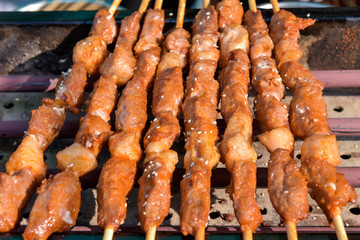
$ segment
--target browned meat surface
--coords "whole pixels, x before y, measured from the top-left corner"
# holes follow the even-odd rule
[[[164,44],[163,55],[160,62],[161,68],[158,68],[153,91],[152,112],[155,118],[151,124],[144,139],[144,143],[146,155],[143,165],[143,176],[139,179],[138,214],[142,229],[146,231],[153,227],[158,227],[168,214],[170,209],[171,189],[171,183],[173,172],[178,161],[178,156],[175,151],[169,150],[179,135],[181,130],[178,118],[181,112],[181,108],[184,92],[182,73],[182,68],[186,66],[187,58],[190,45],[190,34],[182,29],[178,28],[171,32],[167,37]],[[174,61],[168,61],[169,55]]]
[[[204,161],[195,161],[191,166],[187,168],[183,179],[181,182],[181,202],[182,202],[180,210],[181,222],[181,230],[184,235],[189,235],[187,234],[195,235],[196,231],[206,226],[208,221],[210,206],[210,186],[211,170],[208,166]]]
[[[117,107],[116,116],[116,121],[115,125],[116,131],[141,131],[145,127],[147,116],[147,94],[149,87],[151,83],[154,78],[157,65],[160,59],[161,48],[157,47],[145,51],[139,56],[138,65],[133,78],[127,85],[123,91],[118,103]]]
[[[100,77],[98,81],[94,84],[94,88],[92,92],[86,102],[87,107],[86,112],[91,115],[96,116],[102,119],[103,121],[108,122],[110,119],[110,115],[114,110],[116,103],[118,93],[117,88],[115,84],[114,85],[112,79],[109,75],[105,75]]]
[[[106,58],[100,68],[100,73],[104,75],[108,74],[113,78],[117,86],[121,86],[125,84],[132,78],[137,61],[134,55],[133,50],[135,44],[137,40],[140,29],[140,14],[137,10],[129,16],[124,18],[121,23],[121,26],[114,53],[111,53],[108,58]]]
[[[210,185],[211,169],[216,166],[220,158],[216,143],[218,139],[218,130],[216,124],[217,115],[216,108],[218,104],[218,84],[214,77],[219,57],[219,52],[216,47],[218,38],[217,25],[218,14],[214,7],[210,6],[199,11],[194,20],[192,43],[189,56],[190,70],[186,85],[187,90],[185,100],[182,108],[184,116],[184,120],[186,136],[184,166],[186,169],[186,173],[181,183],[181,190],[182,194],[180,215],[181,221],[181,230],[184,235],[194,235],[197,231],[205,228],[208,218],[210,206]]]
[[[158,47],[162,42],[163,40],[163,35],[162,33],[164,25],[164,10],[158,9],[148,9],[146,13],[146,15],[141,33],[139,39],[139,40],[136,44],[134,49],[136,54],[139,55],[144,51],[149,50],[149,49]]]
[[[116,231],[123,222],[126,216],[126,211],[127,207],[126,198],[132,187],[135,177],[137,164],[140,160],[142,156],[142,150],[140,145],[141,135],[147,120],[147,95],[150,87],[155,76],[157,66],[160,60],[161,48],[157,46],[162,39],[162,28],[164,24],[163,10],[149,10],[144,21],[144,25],[140,38],[141,43],[136,50],[139,57],[133,78],[128,83],[122,93],[117,106],[115,127],[117,133],[110,138],[109,144],[109,148],[112,158],[105,165],[101,173],[98,186],[99,195],[98,196],[99,211],[98,222],[102,228],[111,227]]]
[[[221,91],[221,102],[224,106],[221,107],[221,112],[223,116],[224,120],[228,122],[231,117],[232,117],[235,112],[241,111],[245,113],[247,115],[251,115],[249,104],[247,100],[248,93],[248,89],[247,85],[241,82],[240,81],[249,81],[249,78],[243,75],[240,74],[236,76],[242,77],[237,79],[239,82],[235,82],[231,84],[224,87]],[[225,75],[221,75],[222,78]],[[220,82],[223,79],[219,79]]]
[[[35,178],[37,182],[41,182],[45,176],[47,169],[47,165],[44,161],[43,152],[39,145],[37,140],[34,135],[29,135],[24,138],[19,146],[15,152],[11,155],[9,159],[6,163],[6,173],[11,176],[17,172],[22,170],[28,168]]]
[[[35,190],[35,177],[27,167],[10,175],[4,173],[0,173],[0,232],[7,232],[13,230],[18,223],[21,219],[21,214],[24,207],[26,206]]]
[[[78,112],[78,109],[81,105],[83,101],[84,89],[87,84],[87,76],[84,64],[83,63],[79,63],[73,65],[67,72],[63,72],[60,77],[58,81],[56,89],[55,98],[64,101],[65,105],[67,109],[76,113]]]
[[[294,61],[291,61],[284,64],[280,67],[280,73],[282,77],[282,79],[284,83],[291,91],[295,91],[297,84],[306,83],[308,82],[314,86],[318,86],[323,91],[324,87],[323,83],[316,79],[312,73],[305,67],[303,66],[298,62]]]
[[[228,192],[233,202],[236,217],[241,226],[241,231],[244,232],[250,228],[253,233],[262,221],[262,216],[259,208],[257,204],[254,196],[256,195],[256,164],[251,161],[236,161],[232,169],[231,176],[231,182],[227,189],[227,193]]]
[[[289,128],[288,115],[288,106],[282,103],[277,99],[271,95],[263,97],[260,97],[260,95],[256,95],[254,102],[254,110],[256,117],[257,121],[260,123],[260,127],[262,132],[270,131],[277,128],[285,126]]]
[[[73,50],[73,63],[75,64],[79,63],[83,63],[85,67],[87,73],[91,75],[95,75],[99,73],[99,69],[101,65],[108,55],[109,53],[107,49],[107,45],[105,41],[101,37],[97,36],[90,36],[78,42],[75,46]]]
[[[335,227],[332,222],[333,217],[340,214],[343,206],[345,206],[349,202],[355,203],[357,197],[354,189],[347,181],[343,174],[337,172],[336,168],[325,160],[311,158],[301,159],[302,164],[301,171],[307,180],[309,189],[310,195],[319,205],[326,215],[330,223],[331,227]]]
[[[98,223],[101,228],[105,228],[108,226],[113,226],[116,231],[126,218],[126,212],[127,206],[126,199],[134,183],[136,171],[136,161],[130,161],[126,158],[116,156],[109,159],[105,164],[101,172],[97,186],[98,192],[97,200],[98,204]]]
[[[260,57],[252,60],[252,80],[251,82],[253,86],[255,91],[262,97],[266,97],[270,95],[274,97],[279,101],[284,98],[285,90],[282,80],[276,68],[276,66],[272,58],[264,56],[266,57]]]
[[[309,83],[303,83],[305,84],[298,85],[294,93],[293,99],[291,101],[289,113],[290,128],[294,135],[294,137],[304,139],[311,136],[315,134],[323,134],[330,135],[330,128],[327,121],[327,113],[326,104],[322,96],[322,89]]]
[[[139,186],[140,184],[138,199],[138,214],[141,226],[144,231],[148,231],[151,227],[160,225],[164,219],[169,214],[171,195],[171,181],[173,172],[175,169],[175,165],[178,161],[178,157],[176,152],[171,150],[166,150],[158,153],[154,152],[147,154],[143,164],[144,170],[143,174],[139,180]]]
[[[292,222],[297,223],[301,220],[308,218],[309,214],[309,207],[307,197],[307,193],[308,191],[305,180],[297,166],[295,160],[290,157],[290,151],[282,149],[278,149],[271,153],[271,157],[268,163],[268,187],[270,199],[275,209],[283,219],[286,222]]]
[[[312,135],[304,140],[301,150],[301,159],[312,158],[324,160],[326,161],[334,166],[336,166],[340,164],[341,160],[338,148],[338,144],[336,140],[336,136],[334,135]]]
[[[117,33],[117,24],[114,18],[108,11],[104,9],[100,9],[96,14],[94,18],[92,27],[89,34],[91,36],[98,36],[102,38],[107,44],[109,44],[113,43],[116,37]]]
[[[68,170],[44,181],[38,191],[38,196],[30,213],[28,226],[27,226],[23,235],[25,240],[47,239],[51,234],[55,232],[68,230],[75,225],[77,216],[80,210],[81,186],[78,177]]]
[[[305,19],[299,18],[294,15],[290,12],[285,10],[280,10],[280,11],[274,14],[271,19],[270,25],[271,33],[270,31],[270,36],[273,41],[275,45],[283,39],[288,38],[292,39],[293,41],[297,41],[297,40],[300,36],[299,30],[305,29],[309,26],[313,25],[316,21],[313,19]]]
[[[233,24],[240,25],[242,21],[243,15],[244,13],[242,5],[239,0],[224,0],[220,2],[219,2],[216,7],[217,10],[219,15],[218,20],[219,30],[223,30],[227,27],[231,26]]]
[[[288,126],[284,126],[282,127],[276,128],[270,131],[265,132],[260,135],[259,134],[259,139],[269,152],[272,152],[279,148],[288,150],[292,155],[294,148],[294,138]]]
[[[250,58],[253,60],[263,57],[267,57],[271,58],[272,54],[272,50],[274,46],[272,41],[268,34],[268,30],[267,25],[262,17],[261,11],[257,10],[256,12],[250,11],[246,11],[244,19],[244,24],[249,32],[250,40],[252,44],[250,50]]]
[[[247,55],[249,52],[250,47],[248,33],[244,27],[240,25],[231,25],[230,27],[226,27],[222,32],[220,35],[219,40],[220,49],[221,49],[220,55],[220,59],[219,63],[220,67],[224,67],[228,64],[230,52],[236,49],[240,49],[244,51]]]
[[[45,98],[42,105],[36,110],[32,110],[32,115],[30,120],[28,129],[26,133],[28,135],[32,135],[36,138],[39,145],[42,151],[45,151],[47,148],[58,135],[60,130],[64,124],[65,118],[65,110],[60,102],[60,105],[56,100],[54,101],[50,99]]]

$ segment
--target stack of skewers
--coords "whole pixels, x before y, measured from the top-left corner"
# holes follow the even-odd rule
[[[81,202],[81,185],[79,178],[97,168],[97,157],[107,142],[111,156],[102,169],[98,184],[98,224],[104,231],[104,239],[110,239],[126,218],[127,198],[134,186],[140,161],[143,170],[138,182],[138,217],[147,239],[155,239],[156,231],[169,212],[171,201],[171,181],[178,159],[178,153],[170,149],[181,133],[180,121],[183,115],[185,138],[184,174],[181,186],[180,230],[185,235],[193,235],[197,239],[204,239],[211,205],[211,173],[221,159],[232,178],[227,191],[233,202],[235,214],[245,239],[250,239],[263,220],[256,199],[256,153],[252,146],[253,132],[253,112],[261,130],[260,140],[271,154],[268,170],[268,184],[270,200],[285,223],[288,239],[297,239],[296,224],[309,216],[307,193],[317,202],[336,231],[339,240],[347,238],[340,214],[343,206],[356,200],[355,190],[335,168],[340,162],[336,137],[331,134],[327,119],[326,105],[322,97],[323,84],[298,62],[302,54],[297,42],[300,30],[315,23],[312,19],[301,19],[286,11],[278,8],[277,2],[272,1],[274,13],[270,25],[270,33],[254,1],[249,1],[250,9],[245,14],[239,0],[223,0],[215,8],[206,0],[193,22],[192,35],[183,28],[186,1],[180,0],[176,28],[163,37],[164,17],[161,0],[156,1],[153,9],[146,10],[149,0],[143,0],[140,8],[122,21],[113,54],[108,52],[107,45],[115,41],[118,30],[113,16],[120,2],[115,0],[109,11],[101,10],[97,13],[89,37],[79,42],[74,49],[72,68],[60,77],[54,100],[44,99],[41,107],[33,112],[28,129],[21,144],[6,164],[6,173],[1,173],[0,228],[3,233],[15,228],[21,218],[21,212],[37,188],[38,195],[29,216],[29,223],[24,232],[24,239],[47,239],[53,232],[66,231],[75,225]],[[58,134],[65,120],[65,109],[77,113],[82,101],[87,75],[100,75],[86,103],[86,110],[73,144],[57,153],[58,167],[62,172],[45,180],[47,168],[42,155]],[[294,137],[303,139],[300,169],[293,158]],[[217,124],[219,102],[221,102],[221,114],[226,124],[225,134],[219,139]],[[152,119],[146,130],[148,95],[152,88]],[[289,107],[281,102],[285,95],[285,86],[295,93]],[[256,94],[252,114],[248,98],[250,81]],[[110,121],[115,110],[115,126],[113,132]],[[139,22],[145,15],[142,28]],[[121,86],[125,86],[122,92],[117,93]],[[221,71],[215,80],[217,69]]]

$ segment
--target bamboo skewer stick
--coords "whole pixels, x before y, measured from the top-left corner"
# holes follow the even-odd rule
[[[277,0],[270,0],[271,3],[273,7],[273,12],[276,13],[279,11],[280,11],[279,5]]]
[[[123,0],[114,0],[112,3],[112,4],[109,9],[110,10],[108,10],[111,15],[114,15],[118,7],[122,1]]]
[[[144,239],[149,240],[155,240],[156,235],[156,231],[157,227],[155,226],[154,226],[150,228],[151,229],[146,232],[146,238]]]
[[[290,240],[298,240],[297,232],[296,228],[296,224],[294,222],[290,221],[286,222],[285,224],[287,232],[287,239]]]
[[[151,0],[142,0],[142,1],[138,10],[139,12],[143,14],[143,12],[144,14],[146,10],[150,1]]]
[[[195,234],[195,240],[204,240],[205,238],[205,228],[201,227],[203,228],[198,229]]]
[[[179,3],[177,15],[176,26],[176,28],[182,28],[183,26],[184,19],[186,6],[186,0],[180,0]]]
[[[112,240],[113,238],[114,230],[113,226],[107,226],[104,231],[103,240]],[[138,11],[143,15],[143,14],[146,10],[150,1],[151,0],[142,0],[142,1],[139,7]],[[110,8],[113,8],[114,2],[119,2],[119,5],[122,0],[114,0],[114,1]],[[116,6],[115,11],[117,8]],[[162,0],[161,1],[162,3]]]
[[[154,5],[154,9],[161,9],[162,8],[163,0],[156,0]]]
[[[342,218],[341,219],[341,215],[336,215],[333,219],[333,220],[335,227],[336,233],[338,240],[348,240],[347,233],[346,233]]]
[[[258,12],[257,11],[256,1],[254,0],[248,0],[250,10],[254,12]]]
[[[247,230],[243,232],[242,237],[243,235],[243,240],[253,240],[253,234],[251,229],[247,229]]]
[[[207,8],[210,4],[210,0],[203,0],[203,8]]]

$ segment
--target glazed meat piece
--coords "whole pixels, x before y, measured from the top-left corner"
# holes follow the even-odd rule
[[[271,95],[268,95],[268,97],[260,97],[260,95],[256,95],[254,102],[254,110],[256,118],[259,121],[261,130],[263,132],[270,131],[277,128],[285,126],[285,127],[289,127],[288,118],[288,106],[282,103],[277,99]]]
[[[244,232],[250,229],[253,233],[262,221],[262,216],[259,208],[254,197],[256,194],[256,164],[251,161],[236,161],[232,169],[231,176],[231,180],[230,184],[227,189],[227,193],[228,192],[233,202],[236,217],[241,226],[241,231]]]
[[[244,11],[242,5],[239,0],[224,0],[220,2],[219,2],[216,7],[217,10],[219,15],[218,20],[219,30],[221,31],[234,24],[239,25],[241,24]]]
[[[290,61],[299,61],[302,55],[302,52],[299,45],[298,45],[297,41],[293,41],[292,39],[287,38],[278,42],[275,46],[275,57],[277,64],[278,68],[281,68],[282,64],[283,64]]]
[[[113,226],[116,230],[123,223],[126,217],[126,212],[127,206],[126,199],[133,186],[135,178],[137,162],[121,157],[116,157],[116,156],[109,159],[105,164],[101,172],[97,186],[98,192],[97,200],[99,211],[97,220],[100,227],[105,228],[108,226]]]
[[[56,175],[55,177],[52,177],[43,182],[41,186],[38,190],[38,196],[30,213],[28,226],[27,226],[23,235],[24,239],[26,240],[47,239],[51,234],[55,232],[68,230],[75,225],[77,216],[80,210],[81,186],[78,177],[71,172],[66,171]],[[44,207],[46,210],[44,213]]]
[[[26,133],[28,135],[32,135],[36,138],[39,145],[42,151],[45,151],[48,147],[58,135],[64,123],[65,119],[65,110],[61,103],[47,98],[43,98],[43,104],[36,110],[32,110],[32,115],[30,120],[28,129]]]
[[[235,162],[240,161],[251,161],[255,162],[257,155],[255,151],[252,146],[252,117],[241,112],[236,112],[231,119],[227,122],[227,126],[220,147],[222,155],[222,160],[226,165],[227,170],[231,173],[235,170],[233,170]]]
[[[289,113],[290,128],[294,135],[294,137],[304,139],[311,136],[315,134],[323,134],[330,135],[330,128],[327,121],[327,115],[326,104],[322,96],[322,89],[309,83],[305,83],[298,86],[294,93],[293,99],[291,101]]]
[[[334,166],[336,166],[340,164],[341,160],[335,135],[313,135],[305,139],[301,149],[301,159],[312,158],[324,160],[333,165]]]
[[[138,199],[138,214],[141,226],[144,231],[148,231],[151,227],[160,225],[161,223],[169,213],[171,196],[171,182],[173,171],[175,170],[175,166],[178,161],[178,157],[176,152],[171,150],[164,150],[166,151],[148,153],[143,164],[144,171],[143,174],[139,180],[139,186],[140,184]]]
[[[35,185],[35,177],[27,167],[10,175],[4,173],[0,173],[0,232],[7,232],[13,230],[18,223],[21,219],[22,211],[25,207],[35,191],[36,186]]]
[[[323,91],[324,87],[323,83],[316,79],[314,75],[305,67],[303,66],[298,62],[292,61],[290,61],[285,63],[279,68],[282,79],[284,83],[291,91],[295,91],[297,84],[306,83],[319,87]]]
[[[157,47],[143,52],[139,57],[138,64],[139,67],[136,71],[132,80],[128,83],[126,88],[124,89],[120,98],[117,106],[116,117],[116,121],[115,125],[116,131],[138,131],[144,129],[146,123],[147,115],[147,100],[146,96],[150,84],[154,78],[157,65],[160,59],[161,48]],[[132,103],[136,102],[136,104]]]
[[[212,34],[216,34],[218,31],[218,13],[213,6],[209,6],[209,7],[201,9],[197,14],[194,19],[194,22],[192,26],[192,37],[196,36],[197,34],[204,35],[208,34],[208,33]],[[193,45],[193,41],[192,39],[192,43]]]
[[[239,25],[232,25],[230,26],[225,28],[221,34],[220,35],[219,40],[220,50],[221,48],[220,57],[220,62],[219,60],[220,67],[225,67],[227,64],[230,52],[233,50],[237,49],[241,49],[242,50],[248,54],[249,52],[250,47],[248,34],[246,30],[243,26]]]
[[[64,101],[66,108],[74,113],[78,113],[78,109],[81,105],[83,101],[84,89],[87,84],[87,76],[84,64],[83,63],[79,63],[73,65],[67,72],[63,72],[58,80],[55,95],[55,100],[59,99]]]
[[[194,161],[190,167],[187,167],[183,180],[181,182],[181,202],[182,202],[180,210],[181,222],[181,231],[185,236],[189,234],[194,235],[200,229],[207,225],[210,207],[210,187],[211,169],[207,166],[205,162],[200,160],[198,161]]]
[[[288,150],[280,149],[276,149],[271,155],[268,165],[268,184],[270,200],[275,209],[286,222],[292,222],[297,223],[301,220],[308,218],[309,214],[309,207],[307,197],[307,193],[308,191],[305,180],[297,166],[295,160],[290,157],[290,153]]]
[[[167,70],[166,70],[159,75],[156,79],[154,83],[153,97],[152,108],[152,112],[154,116],[162,112],[169,112],[172,116],[178,117],[181,112],[181,104],[183,99],[184,93],[184,89],[182,75],[182,69],[179,67],[173,67]]]
[[[103,121],[108,122],[111,114],[114,110],[116,103],[118,93],[116,85],[112,81],[111,77],[108,75],[102,75],[99,79],[95,84],[92,92],[89,97],[85,103],[87,106],[86,112],[90,115],[96,116],[102,119]]]
[[[312,19],[304,19],[296,17],[295,15],[288,11],[284,10],[280,10],[272,16],[270,24],[270,30],[271,28],[270,36],[273,41],[275,45],[283,39],[288,38],[292,39],[293,41],[297,41],[297,40],[300,36],[299,30],[302,30],[314,24],[316,20]]]
[[[275,63],[271,57],[261,57],[256,59],[252,60],[252,80],[251,82],[253,86],[255,91],[262,97],[267,97],[270,95],[274,97],[279,101],[284,98],[285,92],[285,88],[282,82],[282,80],[276,68]]]
[[[98,36],[102,38],[107,44],[109,44],[113,43],[117,35],[117,26],[116,22],[114,18],[108,11],[104,9],[100,9],[96,14],[94,18],[92,27],[89,34],[91,36]]]
[[[75,46],[73,50],[73,63],[75,64],[79,63],[83,63],[85,67],[87,73],[91,75],[95,75],[99,74],[99,69],[101,65],[108,55],[109,53],[107,49],[107,45],[105,41],[101,37],[97,36],[90,36],[78,42]]]
[[[331,227],[334,227],[332,220],[335,216],[340,214],[343,206],[345,206],[349,202],[355,203],[357,197],[354,188],[350,185],[348,183],[343,174],[337,172],[336,168],[325,160],[311,158],[301,159],[302,166],[301,167],[301,171],[307,180],[310,191],[310,195],[318,204],[324,212],[327,217]]]
[[[265,132],[260,135],[259,134],[259,139],[269,152],[272,152],[279,148],[287,150],[292,154],[294,149],[294,138],[288,126],[284,126],[282,127],[276,128],[270,131]]]
[[[103,63],[100,68],[100,73],[104,75],[110,75],[114,80],[117,86],[121,86],[125,84],[132,78],[137,61],[134,55],[133,50],[135,44],[137,40],[140,29],[140,12],[136,11],[129,16],[125,17],[122,21],[121,26],[114,53],[110,53],[109,57],[105,59]]]
[[[163,40],[163,36],[162,32],[164,25],[164,11],[160,9],[148,9],[146,13],[146,17],[144,21],[143,27],[140,35],[139,40],[136,44],[134,49],[137,56],[138,55],[144,51],[148,50],[152,48],[157,47],[161,44]]]
[[[6,173],[10,176],[26,168],[28,169],[35,178],[37,182],[41,182],[45,176],[47,169],[47,165],[44,161],[43,152],[39,145],[37,140],[34,135],[27,135],[22,141],[22,142],[14,153],[10,157],[8,161],[5,165],[6,169]]]

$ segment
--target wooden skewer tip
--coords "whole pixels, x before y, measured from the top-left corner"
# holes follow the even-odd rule
[[[279,5],[277,0],[270,0],[271,3],[273,7],[273,12],[276,13],[279,11],[280,11]]]
[[[195,240],[204,240],[205,238],[205,228],[203,227],[199,229],[198,228],[195,234]]]
[[[112,240],[114,232],[114,229],[111,225],[110,227],[106,227],[104,232],[103,239],[104,240]]]
[[[161,9],[162,8],[163,0],[156,0],[154,5],[154,9]]]
[[[178,8],[176,24],[176,28],[179,28],[183,27],[184,18],[185,14],[186,4],[186,0],[179,0],[179,4]]]
[[[203,0],[203,8],[207,8],[210,4],[210,0]]]
[[[243,240],[251,240],[253,239],[253,235],[252,230],[248,228],[246,231],[244,231],[242,235],[243,235]]]
[[[348,240],[347,233],[346,233],[342,218],[341,219],[341,215],[336,215],[333,219],[333,224],[334,222],[337,238],[339,240]]]
[[[118,7],[122,1],[123,0],[114,0],[112,3],[112,4],[109,9],[110,10],[108,10],[111,15],[114,15]]]
[[[156,226],[154,226],[150,228],[146,233],[146,238],[144,239],[149,240],[155,240],[156,234],[156,228],[157,230]]]
[[[285,223],[285,224],[287,232],[287,239],[290,240],[298,240],[297,232],[296,228],[296,224],[294,222],[290,221],[288,222]]]
[[[254,0],[249,0],[248,3],[249,3],[249,7],[251,11],[256,12],[257,10],[256,1]]]
[[[142,0],[142,1],[139,7],[138,11],[143,14],[146,10],[149,4],[150,0]]]

